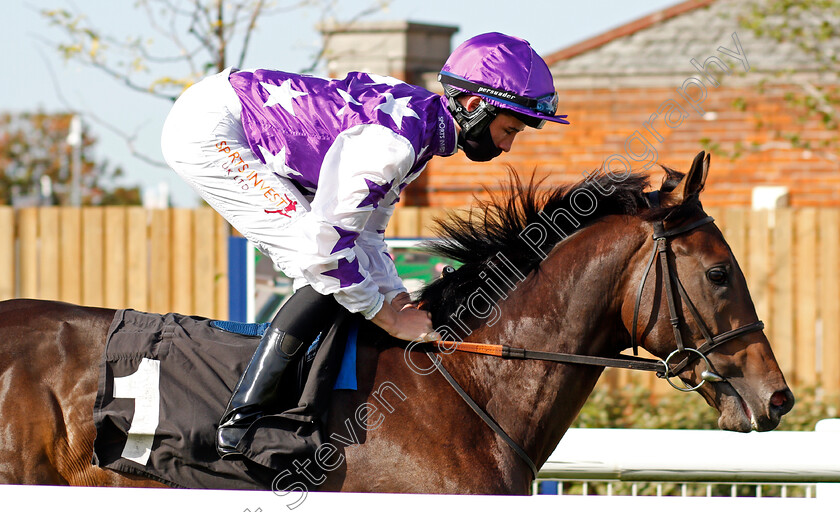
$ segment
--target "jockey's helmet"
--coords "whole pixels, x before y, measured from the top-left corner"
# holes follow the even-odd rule
[[[546,63],[525,40],[495,32],[491,32],[472,37],[458,46],[446,61],[438,77],[450,102],[450,108],[462,129],[468,132],[474,127],[480,132],[497,113],[497,109],[502,109],[518,118],[528,126],[541,129],[546,121],[567,124],[566,115],[557,115],[558,95],[554,88],[552,75]],[[487,111],[468,113],[458,107],[453,98],[465,93],[480,96],[484,101],[481,109]],[[479,129],[476,124],[484,125]]]

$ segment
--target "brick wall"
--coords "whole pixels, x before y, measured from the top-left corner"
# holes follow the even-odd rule
[[[671,88],[639,88],[575,90],[561,90],[561,111],[568,114],[572,124],[567,126],[549,124],[541,131],[529,130],[518,136],[512,152],[487,163],[471,163],[460,153],[450,158],[436,158],[428,165],[421,182],[406,189],[404,204],[456,207],[470,205],[474,193],[483,196],[482,186],[498,189],[509,164],[525,176],[535,169],[541,174],[548,174],[548,184],[572,183],[597,168],[612,154],[622,155],[638,170],[647,167],[658,182],[662,172],[655,163],[685,171],[706,138],[712,150],[712,166],[703,199],[706,206],[750,206],[753,187],[760,185],[781,185],[789,187],[791,206],[840,206],[840,163],[836,159],[837,151],[828,155],[818,150],[819,142],[838,136],[825,130],[815,121],[800,125],[795,122],[798,114],[787,106],[783,96],[791,89],[779,86],[758,94],[754,84],[710,89],[702,107],[706,114],[705,118],[693,109]],[[667,100],[674,100],[688,114],[674,129],[669,129],[660,117],[649,125],[664,138],[660,143],[644,124]],[[772,136],[778,129],[794,132],[817,148],[811,151],[794,148]],[[637,130],[650,146],[638,138],[631,141],[631,151],[637,152],[637,160],[627,158],[626,142]],[[738,158],[728,158],[739,142],[748,149]]]

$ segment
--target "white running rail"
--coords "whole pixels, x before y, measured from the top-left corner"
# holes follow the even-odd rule
[[[833,497],[840,507],[840,418],[820,421],[814,432],[800,432],[780,431],[744,434],[724,431],[612,429],[570,429],[540,471],[540,478],[547,481],[582,482],[588,485],[592,482],[629,482],[730,484],[787,485],[794,484],[807,486],[806,495],[814,496],[810,489],[816,487],[816,497]]]

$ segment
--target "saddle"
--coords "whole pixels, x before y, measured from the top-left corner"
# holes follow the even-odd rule
[[[228,399],[256,348],[265,325],[225,322],[171,313],[162,315],[125,309],[117,311],[110,327],[100,367],[98,391],[93,413],[96,430],[93,464],[108,469],[154,479],[173,487],[267,489],[279,472],[293,468],[293,460],[311,457],[324,440],[331,393],[336,389],[356,389],[355,350],[359,321],[358,315],[340,314],[333,325],[314,341],[293,371],[287,372],[279,386],[284,391],[273,412],[256,422],[246,436],[249,460],[239,461],[220,460],[215,448],[215,431]]]

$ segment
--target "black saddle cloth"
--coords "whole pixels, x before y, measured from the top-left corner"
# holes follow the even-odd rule
[[[175,487],[212,488],[267,489],[277,474],[292,467],[292,460],[311,457],[324,440],[330,394],[339,370],[349,327],[358,317],[344,312],[332,327],[322,335],[316,350],[310,350],[300,363],[297,371],[286,372],[280,386],[281,396],[272,414],[261,418],[246,434],[248,461],[220,460],[215,449],[215,430],[232,391],[259,343],[259,338],[227,332],[213,326],[210,319],[173,314],[161,315],[119,309],[110,327],[100,370],[99,385],[93,413],[97,434],[94,446],[93,464],[101,467],[151,478]]]

